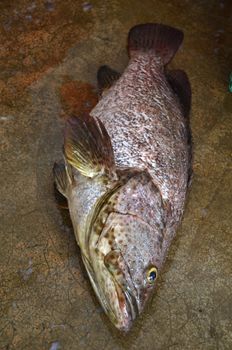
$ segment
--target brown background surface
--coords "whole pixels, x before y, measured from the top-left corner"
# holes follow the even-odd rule
[[[18,1],[0,1],[1,30],[0,43],[1,68],[0,73],[1,106],[0,110],[1,184],[0,291],[0,350],[111,349],[115,350],[128,349],[165,350],[194,349],[201,350],[232,349],[232,291],[231,168],[231,135],[232,95],[228,90],[228,80],[231,69],[232,1],[134,0],[130,1],[114,0],[104,1],[94,0],[89,3],[78,1],[35,1],[22,0]],[[54,200],[52,171],[53,162],[61,157],[62,133],[62,120],[66,113],[79,108],[90,108],[95,102],[95,93],[89,84],[96,85],[96,71],[101,64],[108,64],[122,72],[128,61],[125,46],[126,36],[130,27],[141,22],[160,22],[181,28],[185,34],[184,45],[170,65],[175,68],[183,68],[188,74],[192,85],[193,97],[191,119],[194,144],[194,177],[182,224],[173,243],[153,301],[128,335],[122,336],[110,325],[95,298],[80,260],[78,248],[67,215],[58,209]]]

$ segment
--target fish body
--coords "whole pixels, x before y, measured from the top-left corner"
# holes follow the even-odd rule
[[[179,101],[168,81],[164,71],[164,67],[160,59],[151,52],[143,53],[131,58],[127,68],[121,77],[91,112],[92,116],[100,119],[106,127],[111,139],[114,151],[116,166],[121,167],[134,167],[142,170],[146,169],[151,176],[153,181],[161,191],[162,197],[170,206],[169,220],[173,220],[174,228],[166,233],[172,236],[183,212],[188,179],[189,159],[187,122],[184,117]]]
[[[182,32],[167,26],[156,24],[146,24],[131,28],[128,39],[128,48],[130,60],[126,69],[121,76],[107,67],[101,68],[98,77],[100,88],[110,87],[102,93],[102,98],[90,114],[72,118],[67,122],[64,146],[65,164],[56,165],[54,169],[57,187],[67,198],[71,217],[77,241],[81,249],[83,261],[96,294],[109,318],[118,329],[128,331],[139,313],[141,313],[154,290],[156,279],[163,265],[167,252],[183,213],[186,194],[191,172],[191,141],[188,116],[191,99],[191,92],[186,74],[180,70],[167,73],[165,67],[177,50],[183,38]]]

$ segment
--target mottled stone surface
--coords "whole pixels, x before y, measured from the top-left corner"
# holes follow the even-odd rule
[[[1,1],[0,8],[1,27],[0,48],[1,63],[0,78],[1,106],[0,118],[1,152],[1,208],[0,269],[0,350],[112,349],[116,350],[127,349],[166,350],[193,349],[201,350],[232,349],[232,255],[231,194],[232,95],[228,90],[228,80],[231,69],[232,1],[193,1],[135,0],[85,1],[23,0],[18,2]],[[67,213],[57,208],[53,193],[52,165],[61,155],[62,133],[62,117],[67,107],[73,106],[73,98],[78,94],[66,91],[78,90],[77,83],[95,85],[97,68],[102,64],[108,64],[122,71],[127,62],[125,43],[127,31],[134,24],[147,21],[164,23],[181,28],[185,34],[184,45],[172,63],[172,67],[187,70],[192,85],[193,97],[191,120],[194,143],[194,177],[183,221],[171,249],[153,301],[128,335],[124,337],[112,328],[95,298],[82,265]],[[90,89],[90,104],[94,101],[94,92]]]

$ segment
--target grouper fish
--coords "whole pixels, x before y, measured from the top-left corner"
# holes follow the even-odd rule
[[[133,26],[128,35],[128,43],[129,63],[122,75],[107,66],[100,67],[97,74],[100,100],[90,113],[72,116],[67,120],[64,133],[64,161],[55,163],[54,168],[55,183],[59,191],[66,197],[77,242],[80,248],[83,261],[93,288],[105,312],[113,324],[120,330],[126,332],[130,329],[134,321],[143,310],[154,291],[171,242],[179,225],[184,209],[185,200],[191,177],[191,167],[192,159],[189,114],[191,102],[191,90],[187,76],[183,70],[167,70],[167,66],[183,41],[183,31],[164,25],[150,23]]]

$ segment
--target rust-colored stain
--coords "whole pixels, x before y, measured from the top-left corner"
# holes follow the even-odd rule
[[[91,84],[78,81],[71,81],[64,83],[61,87],[60,93],[61,95],[61,99],[63,103],[63,107],[65,111],[65,116],[72,114],[76,114],[78,115],[87,113],[91,111],[93,107],[97,104],[98,100],[98,96],[95,88]]]
[[[24,104],[22,100],[26,95],[26,88],[39,79],[46,73],[49,68],[53,67],[62,62],[67,53],[68,49],[88,36],[92,21],[91,13],[82,11],[82,2],[74,3],[70,0],[66,2],[39,1],[33,2],[29,0],[22,0],[16,4],[10,3],[5,1],[1,6],[0,20],[2,24],[0,31],[0,56],[1,60],[0,83],[0,103],[7,105],[11,105],[15,95],[17,95],[17,105]]]

